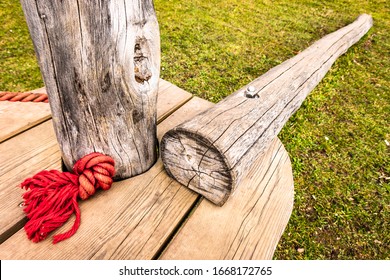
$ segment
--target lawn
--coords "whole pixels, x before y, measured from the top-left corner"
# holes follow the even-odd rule
[[[274,255],[274,259],[390,259],[390,34],[390,2],[383,0],[370,1],[358,0],[330,1],[308,0],[294,1],[246,0],[204,1],[154,0],[160,26],[162,57],[161,77],[198,96],[213,102],[217,102],[281,62],[295,55],[323,36],[351,22],[361,13],[372,14],[375,27],[344,55],[338,59],[329,72],[285,126],[279,136],[290,155],[293,167],[295,190],[294,208],[290,221]],[[0,0],[0,90],[21,91],[43,86],[38,66],[21,7],[18,1]]]

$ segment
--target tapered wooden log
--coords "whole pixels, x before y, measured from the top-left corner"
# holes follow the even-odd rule
[[[275,67],[243,88],[237,91],[211,108],[166,133],[162,139],[161,148],[162,159],[168,174],[185,186],[197,192],[217,205],[223,205],[241,180],[247,173],[255,160],[262,155],[290,117],[300,106],[306,97],[322,79],[336,59],[355,43],[369,30],[373,23],[371,16],[365,14],[358,17],[356,21],[345,27],[324,37],[296,56]]]
[[[21,0],[23,8],[49,98],[55,131],[62,153],[63,160],[67,168],[71,169],[76,160],[92,152],[99,152],[110,155],[116,161],[116,172],[115,179],[130,177],[148,170],[157,159],[156,116],[156,104],[160,64],[160,43],[159,30],[152,0],[113,0],[99,1]]]

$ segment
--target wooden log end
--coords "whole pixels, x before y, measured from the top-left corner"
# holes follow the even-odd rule
[[[161,142],[161,154],[165,169],[170,176],[186,187],[198,193],[218,206],[222,206],[227,200],[234,189],[235,180],[235,176],[229,167],[227,161],[224,156],[208,139],[197,134],[179,127],[176,127],[165,134]]]

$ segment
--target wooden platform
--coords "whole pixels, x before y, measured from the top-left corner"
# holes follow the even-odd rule
[[[69,239],[53,246],[51,237],[39,243],[34,243],[28,240],[23,228],[26,219],[20,205],[23,191],[18,186],[25,179],[44,169],[61,169],[61,158],[50,118],[49,104],[23,103],[13,103],[5,101],[0,104],[0,259],[215,259],[271,259],[278,242],[288,222],[293,206],[293,181],[291,165],[288,155],[280,141],[276,139],[263,157],[258,160],[232,197],[223,207],[217,207],[167,176],[160,159],[149,171],[141,175],[115,183],[109,191],[99,192],[89,199],[80,203],[82,221],[78,232]],[[158,139],[171,128],[214,104],[192,96],[187,92],[161,79],[158,98]],[[71,227],[72,219],[56,232],[63,232]]]

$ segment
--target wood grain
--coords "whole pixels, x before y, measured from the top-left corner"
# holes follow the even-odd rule
[[[223,207],[219,207],[204,199],[175,237],[168,248],[161,254],[161,259],[193,259],[197,260],[220,259],[271,259],[281,236],[287,224],[293,208],[294,195],[292,169],[289,157],[281,142],[276,137],[263,157],[258,158],[245,178],[227,203]]]
[[[0,259],[7,259],[151,259],[159,252],[177,226],[191,209],[198,196],[167,176],[163,168],[162,162],[160,160],[147,172],[129,179],[115,182],[109,191],[96,193],[91,199],[80,202],[81,215],[82,221],[78,232],[70,238],[53,246],[49,238],[39,243],[33,243],[27,239],[22,229],[0,245]],[[159,135],[163,135],[167,130],[178,124],[184,119],[192,117],[212,104],[203,100],[195,98],[183,106],[159,125]],[[58,231],[66,231],[73,221],[69,221]]]
[[[247,87],[240,89],[205,112],[169,131],[163,138],[161,143],[162,159],[167,172],[180,183],[197,192],[217,205],[222,206],[234,191],[241,180],[245,176],[255,160],[264,153],[292,114],[299,108],[306,97],[322,79],[337,58],[344,53],[366,33],[373,24],[371,16],[365,14],[360,16],[351,24],[324,37],[296,56],[275,67],[252,82]],[[255,98],[248,98],[245,93],[248,87],[253,87]]]
[[[60,170],[61,166],[61,156],[53,128],[52,121],[47,121],[7,140],[0,144],[0,243],[5,240],[24,225],[24,215],[19,205],[22,201],[21,196],[23,192],[19,187],[21,182],[25,179],[32,176],[38,172],[45,169],[55,169]],[[182,90],[177,91],[175,86],[161,79],[158,97],[158,108],[157,113],[158,123],[165,118],[169,111],[171,113],[176,110],[184,103],[191,99],[191,94]],[[21,110],[9,111],[9,116],[12,120],[14,115],[18,116]],[[29,105],[28,110],[35,105],[31,103],[25,103]],[[23,123],[16,123],[17,127],[23,127]],[[16,104],[20,109],[21,102],[17,102]],[[32,122],[29,118],[26,123]],[[36,120],[33,115],[32,120]],[[24,126],[27,130],[28,126]],[[1,125],[3,120],[0,120]]]
[[[156,116],[156,103],[160,66],[160,43],[159,30],[152,0],[115,0],[86,2],[82,1],[63,1],[23,0],[21,1],[46,88],[49,97],[54,127],[65,164],[69,170],[77,160],[92,152],[100,152],[112,156],[116,163],[115,179],[131,177],[147,170],[155,163],[157,157]]]

